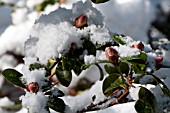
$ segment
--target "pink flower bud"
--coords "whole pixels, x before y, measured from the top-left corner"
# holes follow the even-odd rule
[[[83,28],[87,26],[87,16],[83,15],[80,16],[75,19],[75,26],[78,28]]]
[[[130,46],[133,48],[137,48],[141,50],[142,52],[144,49],[144,44],[141,42],[138,43],[138,44]]]
[[[108,60],[114,63],[118,62],[118,58],[119,58],[118,52],[114,49],[110,47],[107,47],[105,50],[106,58],[107,56]]]
[[[161,56],[157,56],[155,60],[156,62],[156,64],[161,64],[163,60],[163,57]]]
[[[39,88],[38,83],[36,82],[32,82],[28,84],[26,88],[28,92],[33,92],[34,93],[38,92]]]

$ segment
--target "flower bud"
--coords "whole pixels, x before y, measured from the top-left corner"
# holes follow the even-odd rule
[[[59,0],[59,4],[62,4],[66,2],[66,0]]]
[[[38,92],[39,88],[38,83],[36,82],[32,82],[28,84],[26,88],[28,92],[30,92],[34,93]]]
[[[141,42],[138,43],[138,44],[130,46],[133,48],[137,48],[141,50],[142,52],[144,49],[144,44]]]
[[[156,62],[156,64],[161,64],[163,60],[163,57],[161,56],[157,56],[155,60]]]
[[[106,56],[108,59],[110,61],[114,63],[117,63],[118,61],[119,56],[117,51],[114,49],[110,47],[107,47],[105,51]]]
[[[83,15],[80,16],[75,19],[75,26],[78,28],[83,28],[87,26],[87,16]]]

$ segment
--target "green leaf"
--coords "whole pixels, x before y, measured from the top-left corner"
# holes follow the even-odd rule
[[[102,89],[105,96],[109,96],[111,93],[112,95],[112,93],[118,86],[115,84],[114,84],[116,80],[120,77],[120,74],[119,74],[116,73],[112,74],[105,78],[104,80]]]
[[[109,74],[118,73],[118,71],[115,66],[110,66],[106,64],[105,66],[104,64],[104,67],[105,71]]]
[[[121,38],[123,37],[120,35],[115,35],[111,37],[115,40],[114,41],[121,45],[125,45],[126,44]]]
[[[91,0],[92,2],[97,4],[98,3],[103,3],[108,1],[110,0]]]
[[[98,68],[100,72],[100,80],[103,80],[104,76],[104,74],[102,68],[98,65],[100,64],[95,64]]]
[[[142,52],[138,55],[137,56],[125,57],[124,57],[120,60],[123,62],[127,62],[131,64],[133,69],[135,72],[135,74],[143,74],[147,66],[146,61],[147,61],[147,57],[146,53]]]
[[[67,87],[70,85],[72,79],[72,75],[71,71],[65,71],[67,70],[61,71],[63,70],[56,69],[56,75],[58,79],[61,84]]]
[[[135,74],[144,74],[145,73],[144,68],[145,70],[146,65],[143,64],[131,63],[132,65],[133,71],[134,69]]]
[[[71,71],[75,66],[76,61],[72,58],[70,58],[67,56],[63,56],[62,58],[62,62],[63,70]]]
[[[49,107],[54,110],[58,112],[64,112],[66,104],[65,106],[65,104],[63,100],[54,96],[50,96],[49,99],[48,103],[48,107]]]
[[[138,94],[139,98],[135,104],[135,108],[138,113],[158,113],[158,108],[156,99],[154,95],[147,89],[143,87],[141,87]]]
[[[142,52],[140,52],[140,54],[136,56],[126,57],[124,57],[120,60],[124,61],[133,62],[135,63],[146,64],[147,58],[147,57],[146,53]]]
[[[129,72],[129,66],[126,62],[122,62],[119,64],[120,70],[124,75],[124,72],[127,76]]]
[[[137,100],[137,102],[135,104],[135,108],[137,112],[138,113],[154,113],[151,108],[152,107],[147,107],[151,105],[150,104],[147,100],[145,102],[141,100]]]
[[[0,108],[7,110],[14,110],[12,111],[20,109],[22,106],[22,104],[20,103],[15,103],[14,105],[4,106],[0,106]]]
[[[96,48],[94,44],[90,41],[86,39],[84,39],[83,46],[83,48],[87,50],[88,51],[88,55],[92,55],[96,56]]]
[[[45,66],[39,63],[33,63],[35,64],[30,64],[29,69],[31,71],[36,69],[45,68]]]
[[[162,91],[165,95],[170,97],[170,90],[168,88],[164,83],[165,82],[163,82],[156,76],[152,74],[151,74],[154,78],[157,83],[160,87]]]
[[[59,1],[60,0],[47,0],[43,1],[40,5],[39,3],[35,8],[35,10],[41,12],[39,11],[44,11],[44,10],[50,3],[52,5]]]
[[[19,86],[23,88],[27,88],[26,87],[22,82],[20,79],[23,75],[17,71],[13,69],[7,69],[3,71],[2,72],[3,77],[4,76],[6,80],[15,85]]]

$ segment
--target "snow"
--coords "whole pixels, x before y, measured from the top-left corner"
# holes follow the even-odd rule
[[[9,113],[9,112],[1,108],[1,107],[6,106],[14,105],[14,101],[13,103],[11,100],[10,101],[8,97],[4,97],[0,99],[0,112],[3,113]]]
[[[13,12],[11,16],[12,16],[13,20],[12,18],[12,23],[15,24],[20,24],[27,20],[27,17],[28,9],[24,7],[25,8],[20,8]]]
[[[36,113],[40,112],[43,113],[47,113],[49,112],[45,109],[47,101],[48,101],[47,96],[46,98],[42,92],[35,93],[37,94],[33,93],[26,92],[25,96],[21,96],[20,98],[22,101],[22,106],[26,108],[28,108],[30,113],[33,113],[38,112]]]
[[[157,56],[155,53],[151,53],[151,52],[147,54],[148,58],[147,56],[147,60],[149,63],[149,67],[154,70],[156,70],[156,64],[155,60]]]
[[[26,5],[29,9],[23,8],[19,8],[12,15],[13,19],[12,20],[15,25],[10,25],[0,37],[0,64],[2,69],[16,65],[16,62],[12,56],[4,55],[7,51],[13,51],[19,54],[25,55],[24,62],[24,67],[22,64],[17,67],[18,71],[22,69],[23,76],[22,80],[27,84],[31,82],[36,82],[40,85],[40,90],[37,94],[26,92],[26,95],[21,97],[23,107],[29,108],[30,112],[40,112],[44,113],[48,112],[44,108],[48,100],[41,91],[41,87],[46,83],[42,82],[46,79],[44,69],[29,71],[29,65],[35,63],[47,64],[48,59],[52,58],[53,59],[61,57],[61,55],[68,52],[72,42],[76,43],[78,48],[82,46],[81,37],[87,37],[90,35],[90,40],[95,44],[102,44],[112,41],[109,29],[110,30],[115,33],[119,33],[127,35],[124,41],[128,44],[114,48],[119,52],[120,57],[135,56],[140,54],[140,50],[135,48],[131,48],[131,45],[139,42],[136,40],[148,41],[146,34],[151,22],[154,18],[155,14],[155,9],[150,0],[140,0],[136,1],[132,0],[111,0],[103,4],[93,5],[102,12],[101,13],[91,6],[90,2],[88,1],[83,4],[80,1],[72,6],[73,0],[67,0],[66,3],[60,5],[61,7],[54,12],[53,10],[58,8],[58,3],[53,6],[48,6],[42,16],[35,23],[34,27],[32,28],[33,23],[40,13],[34,12],[29,12],[34,6],[42,1],[29,0],[27,1],[23,1],[17,2],[18,6],[22,6]],[[92,102],[97,103],[106,98],[102,92],[102,81],[99,81],[99,72],[96,66],[91,66],[90,68],[82,72],[78,77],[73,73],[73,80],[70,86],[73,86],[80,79],[84,77],[93,82],[97,81],[92,87],[92,88],[75,97],[69,96],[62,97],[69,107],[67,113],[71,112],[69,108],[74,112],[88,105]],[[135,102],[127,102],[129,103],[115,105],[107,109],[91,112],[94,113],[123,113],[127,112],[136,113],[134,106]],[[169,99],[163,95],[158,86],[148,85],[144,87],[148,87],[155,95],[159,103],[159,109],[161,110],[167,105],[163,105],[169,101]],[[95,60],[106,60],[105,52],[97,50],[96,57],[92,55],[87,55],[87,51],[84,51],[81,56],[85,61],[85,63],[94,63]],[[74,19],[82,14],[85,14],[88,18],[88,26],[81,30],[74,27]],[[157,56],[153,51],[150,45],[144,44],[144,51],[147,52],[149,66],[151,69],[155,69],[155,57]],[[168,72],[169,73],[169,69],[160,69],[154,73],[170,88]],[[135,100],[139,99],[137,93],[140,87],[130,89],[130,97]],[[169,51],[163,50],[164,63],[169,62]],[[166,13],[169,9],[168,0],[164,0],[161,4]],[[4,28],[9,25],[9,21],[7,21],[6,25],[0,26],[0,28]],[[144,83],[153,78],[146,78],[142,80]],[[27,112],[27,110],[22,108],[21,113]],[[92,101],[94,94],[97,98],[93,101]],[[133,37],[136,41],[134,41],[129,37]],[[25,43],[25,53],[24,50],[24,41]],[[102,22],[103,20],[107,23],[106,24]],[[10,0],[6,0],[9,4]],[[65,7],[68,9],[60,8]],[[100,14],[104,14],[104,17]],[[0,22],[6,23],[1,21]]]
[[[70,96],[66,96],[62,98],[67,105],[69,105],[69,106],[72,110],[73,112],[77,112],[76,111],[81,109],[88,105],[92,102],[96,103],[100,102],[100,101],[105,99],[106,98],[103,93],[102,90],[102,82],[100,81],[98,81],[94,84],[96,85],[93,85],[91,89],[83,92],[83,93],[79,95],[74,97]],[[93,102],[92,100],[92,97],[95,96],[96,96],[96,98]],[[69,111],[67,112],[69,113]]]
[[[22,80],[27,82],[25,83],[28,84],[32,82],[37,82],[40,88],[45,85],[47,84],[43,81],[47,79],[45,76],[45,72],[47,72],[43,69],[41,69],[37,70],[37,69],[32,71],[28,71],[26,68],[25,71],[23,66],[23,73]]]
[[[127,112],[132,113],[136,113],[136,111],[134,107],[135,103],[136,102],[128,102],[130,103],[118,104],[113,106],[102,110],[89,112],[90,113],[129,113]]]
[[[95,56],[93,55],[85,55],[84,58],[84,60],[86,64],[90,64],[95,63]]]
[[[150,0],[127,0],[126,3],[122,0],[111,0],[107,2],[102,4],[95,5],[97,9],[101,11],[105,18],[104,18],[106,25],[111,31],[115,33],[127,35],[132,37],[136,40],[140,40],[146,42],[148,42],[147,31],[149,28],[151,23],[155,17],[155,8]]]
[[[11,100],[10,101],[8,97],[3,97],[5,98],[0,99],[0,106],[7,106],[14,105],[14,101],[13,103]]]
[[[1,66],[0,65],[0,70],[4,70],[4,69],[12,67],[11,68],[16,65],[17,65],[17,63],[14,57],[15,56],[9,55],[2,55],[4,56],[0,57],[0,64],[4,64]]]
[[[136,48],[132,48],[129,46],[124,45],[120,46],[119,47],[117,46],[112,47],[117,50],[120,56],[121,57],[125,57],[136,56],[140,54],[140,50]]]

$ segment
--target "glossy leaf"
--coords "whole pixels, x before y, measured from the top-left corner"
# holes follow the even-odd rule
[[[129,71],[129,65],[127,63],[123,62],[122,61],[119,65],[121,73],[125,74],[124,73],[127,75],[128,75]]]
[[[156,99],[154,95],[147,89],[143,87],[141,87],[138,94],[139,98],[139,101],[138,99],[135,105],[135,108],[138,113],[158,113],[158,108]]]
[[[90,41],[86,39],[84,39],[83,46],[83,48],[87,50],[88,51],[88,55],[92,55],[96,56],[96,48],[94,44]]]
[[[49,107],[54,110],[58,112],[64,112],[66,104],[65,106],[65,104],[63,100],[54,96],[50,96],[49,99],[48,103],[48,107]]]
[[[7,69],[3,71],[2,74],[5,78],[6,80],[15,85],[19,86],[23,88],[27,88],[26,87],[22,82],[20,79],[23,75],[19,72],[13,69]]]
[[[170,97],[170,91],[166,85],[163,83],[165,82],[163,82],[156,76],[152,74],[152,75],[157,83],[160,87],[164,94]]]
[[[64,70],[71,71],[75,66],[76,61],[74,59],[70,58],[67,56],[65,57],[64,55],[62,58],[62,65]]]
[[[106,64],[105,66],[104,64],[104,67],[105,71],[109,74],[118,73],[118,71],[115,66],[110,66]]]
[[[65,71],[67,70],[61,71],[63,70],[56,69],[56,75],[60,83],[65,86],[68,87],[71,82],[72,78],[72,74],[71,71]]]
[[[92,2],[97,4],[98,3],[103,3],[108,1],[110,0],[91,0]]]
[[[117,83],[116,84],[116,80],[120,77],[120,74],[115,74],[117,73],[113,74],[112,74],[105,78],[104,80],[102,89],[104,94],[107,96],[109,96],[111,93],[112,95],[112,93],[116,88],[121,87],[119,85],[121,84]]]
[[[126,44],[121,38],[123,37],[120,35],[115,35],[111,37],[115,40],[113,41],[115,41],[119,44],[121,45],[125,45]]]
[[[144,68],[145,70],[146,65],[143,64],[131,63],[132,65],[133,71],[134,69],[135,74],[144,74],[145,73]]]

